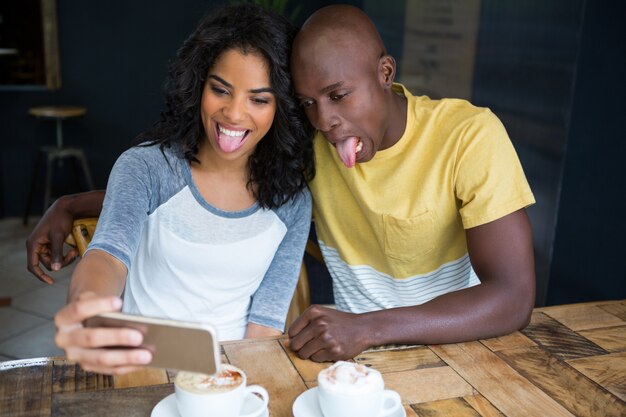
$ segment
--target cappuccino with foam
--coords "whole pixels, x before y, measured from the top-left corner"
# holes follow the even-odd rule
[[[176,379],[176,384],[188,391],[198,393],[213,393],[229,391],[236,388],[243,383],[244,379],[242,374],[238,369],[233,366],[227,365],[222,365],[217,373],[213,375],[209,375],[182,371],[177,374]]]
[[[204,417],[209,416],[232,417],[257,417],[266,412],[269,398],[267,391],[259,385],[246,386],[246,374],[240,369],[230,364],[222,364],[216,374],[208,375],[182,371],[178,373],[175,379],[175,393],[178,410],[182,417]],[[258,394],[262,401],[255,400],[258,405],[255,409],[242,412],[243,404],[247,397],[254,394]]]
[[[318,375],[318,401],[324,417],[343,417],[352,415],[362,417],[379,417],[388,416],[394,413],[402,406],[400,396],[394,391],[384,389],[384,381],[381,373],[375,369],[351,362],[339,361],[330,367],[321,371]]]
[[[320,372],[318,378],[318,386],[323,387],[328,390],[341,394],[350,395],[355,395],[378,391],[384,388],[384,384],[382,376],[377,370],[358,364],[343,361],[339,361],[330,367]]]

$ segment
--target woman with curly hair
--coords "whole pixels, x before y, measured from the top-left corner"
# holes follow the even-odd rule
[[[306,184],[314,175],[311,130],[294,98],[288,67],[291,43],[296,29],[285,19],[252,5],[229,6],[205,18],[183,45],[171,67],[166,88],[166,106],[155,126],[138,136],[136,145],[121,155],[111,172],[97,229],[89,248],[74,271],[69,291],[69,303],[56,314],[56,343],[87,370],[119,375],[151,361],[150,352],[136,347],[142,342],[140,333],[131,329],[84,328],[83,320],[100,313],[120,310],[146,316],[213,323],[221,340],[282,334],[289,305],[296,283],[311,218],[311,200]],[[105,346],[125,346],[129,349],[109,349]]]

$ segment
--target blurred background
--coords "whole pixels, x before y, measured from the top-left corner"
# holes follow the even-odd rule
[[[359,6],[371,16],[398,65],[398,79],[416,94],[467,99],[477,105],[489,107],[502,120],[516,148],[538,203],[528,209],[533,227],[536,256],[538,306],[593,300],[626,298],[626,274],[623,261],[626,254],[626,217],[622,209],[626,188],[624,119],[622,101],[626,95],[626,34],[623,2],[572,0],[367,0],[342,2]],[[1,0],[0,5],[0,219],[6,226],[0,237],[17,236],[22,254],[24,238],[43,211],[44,170],[33,169],[39,147],[56,143],[54,125],[28,115],[29,108],[46,105],[75,105],[87,108],[87,115],[63,122],[64,143],[84,150],[96,188],[104,188],[114,161],[136,135],[156,121],[162,106],[162,88],[169,62],[204,14],[223,2],[204,0],[115,0],[101,1],[63,0]],[[74,178],[76,167],[69,163],[55,167],[52,197],[87,189],[84,175]],[[317,8],[337,2],[316,0],[267,2],[285,6],[282,12],[299,25]],[[323,268],[309,261],[313,302],[332,303],[331,289]],[[10,279],[9,259],[0,256],[0,281]],[[36,184],[30,210],[26,211],[32,181]],[[23,254],[11,256],[11,262],[27,264]],[[34,216],[25,227],[20,223],[25,213]],[[18,295],[10,287],[3,295]]]

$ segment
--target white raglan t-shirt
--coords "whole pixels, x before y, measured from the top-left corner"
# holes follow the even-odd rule
[[[267,210],[256,204],[242,211],[224,211],[210,205],[201,196],[192,179],[190,167],[177,146],[161,151],[158,145],[134,147],[123,153],[117,161],[110,176],[102,212],[93,239],[88,248],[106,251],[126,265],[128,272],[124,294],[123,312],[147,316],[210,323],[217,328],[219,340],[243,339],[248,322],[283,330],[287,311],[297,281],[311,218],[311,198],[306,188],[295,198],[277,209]]]

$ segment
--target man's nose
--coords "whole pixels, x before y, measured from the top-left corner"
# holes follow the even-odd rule
[[[323,132],[327,132],[339,125],[339,118],[335,113],[330,106],[321,104],[323,105],[318,104],[316,109],[315,120],[311,120],[314,127]]]

